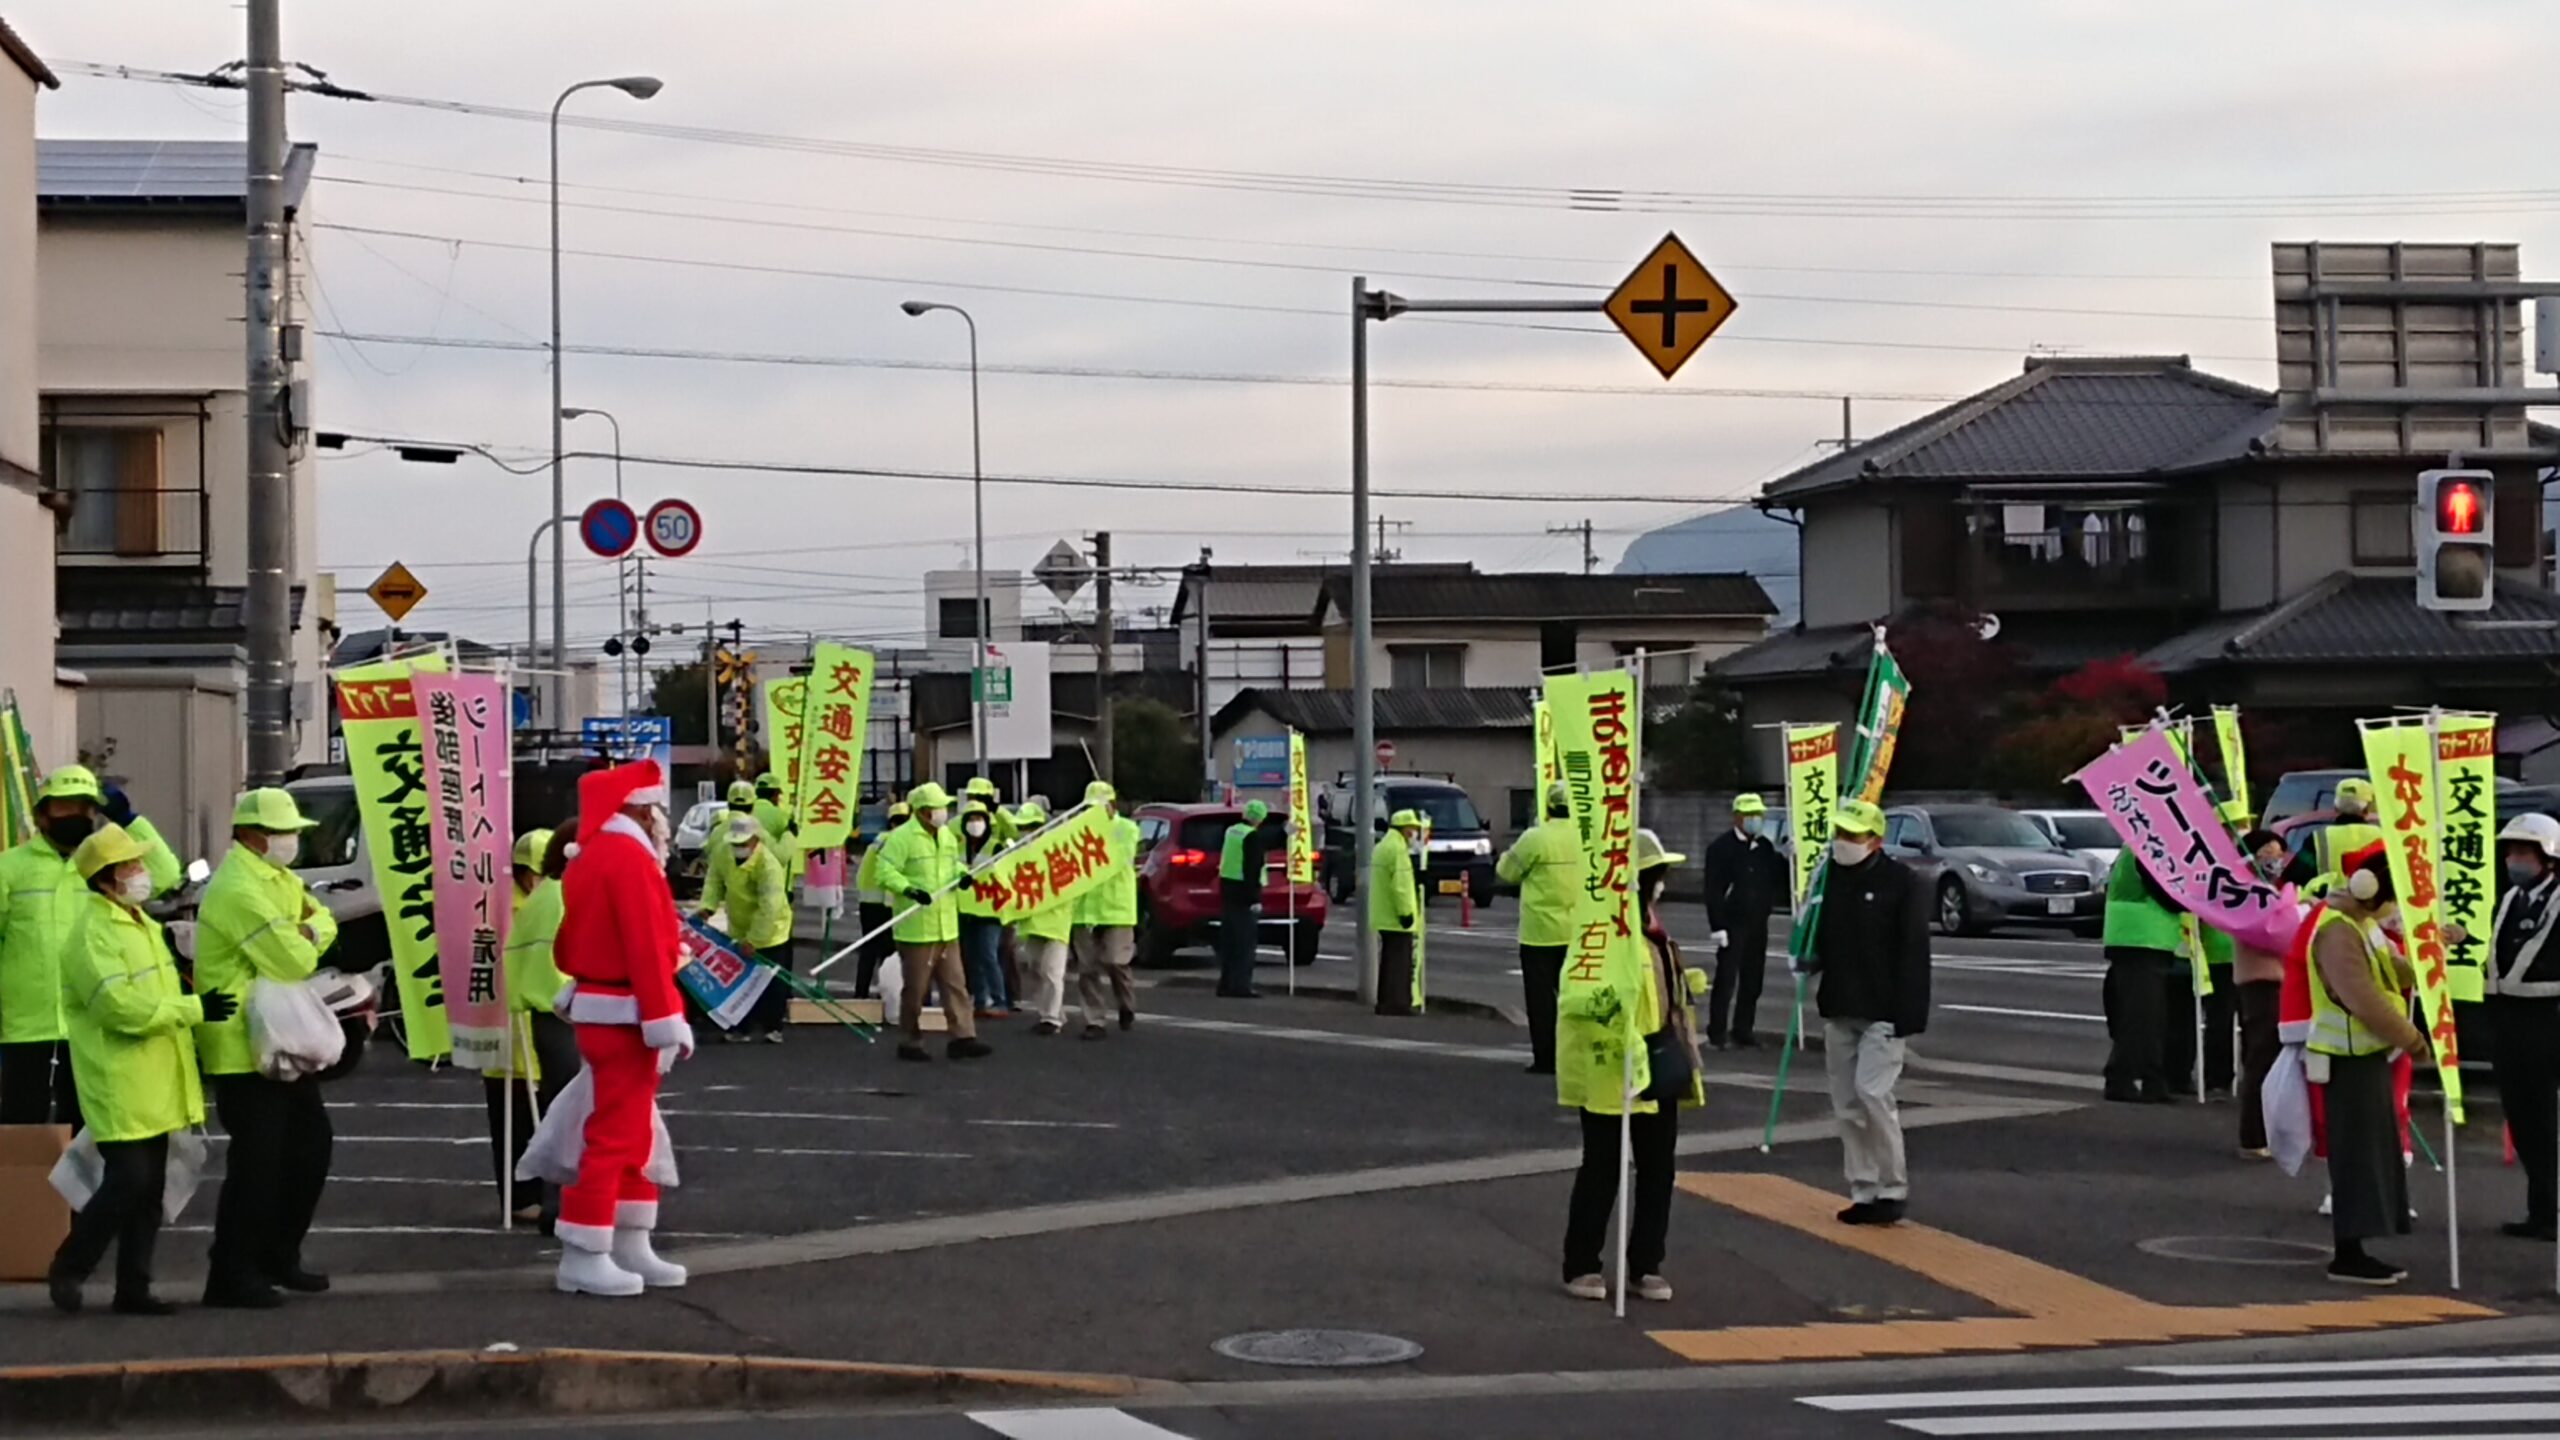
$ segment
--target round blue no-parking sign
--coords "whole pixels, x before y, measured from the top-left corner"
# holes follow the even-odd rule
[[[592,553],[605,558],[617,558],[629,552],[639,539],[639,521],[631,507],[622,500],[608,497],[594,501],[582,513],[578,526],[581,540]]]

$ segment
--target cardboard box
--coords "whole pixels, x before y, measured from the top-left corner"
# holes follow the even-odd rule
[[[68,1234],[72,1211],[48,1181],[51,1170],[70,1145],[74,1134],[70,1127],[50,1125],[0,1125],[0,1281],[43,1281],[54,1254]]]

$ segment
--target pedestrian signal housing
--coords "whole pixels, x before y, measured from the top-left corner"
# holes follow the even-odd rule
[[[2431,470],[2419,475],[2417,504],[2413,517],[2417,566],[2416,595],[2420,609],[2444,612],[2487,611],[2494,604],[2494,476],[2480,470]]]

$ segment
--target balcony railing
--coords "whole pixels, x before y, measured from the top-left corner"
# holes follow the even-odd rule
[[[2211,535],[2204,525],[2181,517],[2129,510],[2093,512],[2040,529],[2003,528],[1987,525],[1973,536],[1972,590],[1984,606],[2170,605],[2211,600]]]
[[[87,565],[129,561],[201,566],[204,562],[210,498],[201,486],[109,486],[49,491],[48,500],[64,516],[57,532],[57,559]]]

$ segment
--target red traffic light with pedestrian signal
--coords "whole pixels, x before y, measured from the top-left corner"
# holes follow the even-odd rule
[[[2417,570],[2417,603],[2421,609],[2444,612],[2484,612],[2494,605],[2494,475],[2480,470],[2434,470],[2420,473],[2414,521]]]

